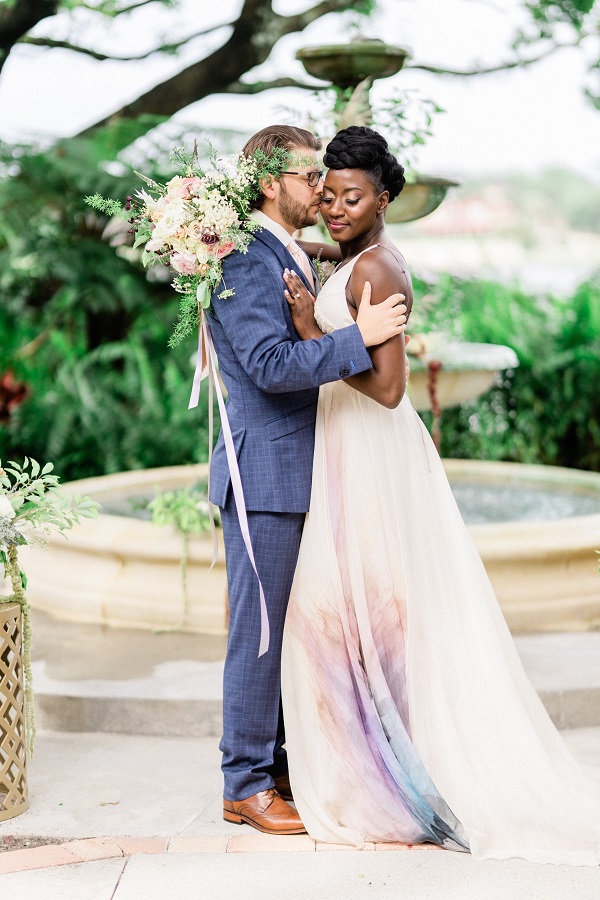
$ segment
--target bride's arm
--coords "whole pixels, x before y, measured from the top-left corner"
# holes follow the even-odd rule
[[[371,284],[365,280],[362,289],[360,303],[360,311],[355,319],[366,348],[374,347],[405,331],[406,315],[405,296],[394,292],[376,304],[371,303]],[[297,273],[285,269],[283,278],[287,286],[284,293],[296,331],[302,340],[321,339],[323,335],[314,318],[314,309],[315,297],[307,289]]]
[[[406,360],[404,335],[401,334],[369,349],[373,364],[372,369],[345,379],[347,384],[391,410],[400,404],[406,388]],[[372,286],[371,305],[379,304],[394,291],[402,292],[407,298],[407,305],[410,311],[412,304],[412,292],[410,282],[390,254],[378,250],[374,250],[359,259],[355,265],[348,284],[347,295],[351,313],[356,319],[355,312],[360,306],[360,300],[365,281],[370,281]]]
[[[312,242],[301,240],[297,240],[298,244],[310,258],[314,260],[319,258],[323,261],[330,261],[336,263],[341,262],[341,251],[338,244],[331,244],[324,242]]]

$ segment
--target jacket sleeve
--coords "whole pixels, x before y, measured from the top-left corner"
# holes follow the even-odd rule
[[[217,289],[212,298],[213,309],[238,360],[250,379],[262,390],[269,393],[281,393],[318,387],[325,383],[338,380],[371,368],[372,363],[356,324],[336,331],[319,339],[294,342],[284,309],[284,284],[281,270],[274,256],[272,262],[257,255],[234,253],[224,261],[224,281],[227,288],[236,291],[233,296],[219,300],[218,294],[222,288]]]

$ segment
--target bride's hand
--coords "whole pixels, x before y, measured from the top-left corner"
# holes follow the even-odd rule
[[[285,298],[288,303],[294,326],[299,336],[303,340],[322,337],[323,333],[319,330],[314,317],[314,305],[316,298],[307,288],[299,276],[292,270],[285,269],[282,275],[287,287],[284,291]]]

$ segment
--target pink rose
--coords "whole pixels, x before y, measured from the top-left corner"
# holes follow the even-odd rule
[[[191,275],[197,273],[197,262],[196,258],[193,254],[182,252],[174,252],[171,256],[170,261],[173,268],[180,274],[187,275]]]
[[[171,197],[175,197],[186,200],[191,199],[200,189],[202,185],[202,180],[198,177],[190,177],[182,178],[176,175],[168,184],[168,193]]]
[[[203,183],[199,177],[189,177],[182,180],[182,189],[185,189],[187,193],[183,195],[183,199],[191,199],[191,197],[199,193]]]
[[[152,238],[146,243],[145,248],[147,252],[156,252],[162,249],[164,245],[164,241],[160,239]]]
[[[221,259],[226,256],[230,254],[235,248],[235,243],[232,241],[228,241],[217,245],[213,245],[209,250],[210,253],[218,259]]]

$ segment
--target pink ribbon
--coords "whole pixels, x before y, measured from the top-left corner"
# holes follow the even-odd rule
[[[205,314],[201,313],[199,328],[199,339],[197,359],[188,410],[198,406],[202,381],[208,376],[209,394],[208,402],[209,410],[209,493],[210,491],[210,465],[212,457],[213,429],[213,391],[215,387],[217,395],[227,459],[240,529],[248,555],[259,584],[261,625],[258,658],[268,651],[270,630],[263,588],[257,569],[252,547],[241,478],[233,440],[217,370],[217,360],[211,333]],[[218,554],[218,548],[216,532],[212,511],[210,516],[213,541],[213,555],[211,567],[215,564]]]

